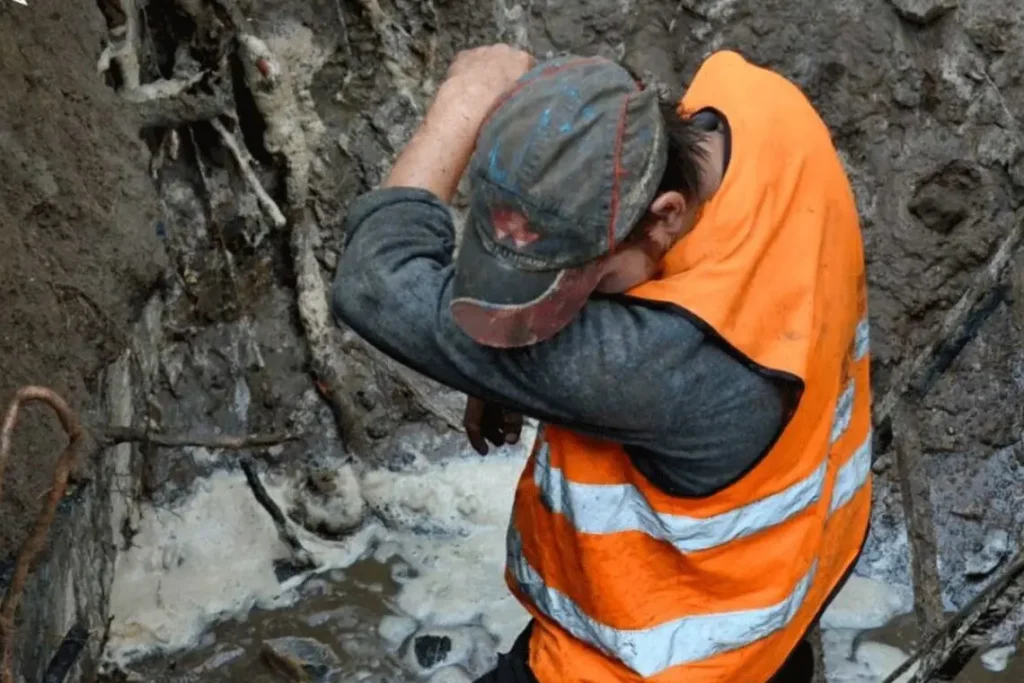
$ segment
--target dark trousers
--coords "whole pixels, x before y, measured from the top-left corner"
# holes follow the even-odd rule
[[[529,625],[517,639],[510,651],[506,654],[500,654],[498,663],[495,669],[478,679],[475,683],[538,683],[528,666],[530,628]],[[812,647],[809,641],[805,639],[798,644],[782,667],[768,683],[811,683],[814,675],[815,661]]]

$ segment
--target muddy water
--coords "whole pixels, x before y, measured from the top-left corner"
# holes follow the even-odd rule
[[[414,456],[405,469],[366,471],[348,494],[361,500],[369,512],[360,530],[335,542],[304,533],[301,538],[317,559],[320,570],[310,576],[277,576],[274,566],[287,552],[264,511],[251,499],[242,474],[229,469],[210,477],[172,510],[149,511],[144,517],[137,546],[119,558],[113,598],[115,619],[107,655],[136,673],[134,680],[162,683],[305,680],[322,683],[342,681],[420,681],[465,683],[492,667],[496,651],[507,649],[526,622],[526,614],[508,593],[502,578],[505,536],[516,481],[525,460],[526,443],[504,455],[480,459],[457,444],[422,442],[419,450],[451,454],[439,461]],[[875,568],[905,555],[896,534],[875,533],[869,541],[862,574],[852,578],[823,618],[828,683],[878,683],[907,657],[916,637],[902,616],[910,612],[909,588]],[[1024,657],[1000,673],[990,673],[976,661],[957,679],[959,683],[1020,683]],[[267,488],[284,509],[293,508],[296,481],[267,475]],[[308,663],[308,677],[281,675],[297,659]]]
[[[1024,657],[1011,656],[1004,671],[988,671],[982,661],[983,653],[978,653],[968,664],[955,679],[954,683],[1019,683],[1024,680]],[[865,632],[862,637],[862,642],[874,642],[892,646],[908,652],[913,650],[918,646],[919,630],[912,615],[901,615],[884,627]]]
[[[391,681],[414,680],[411,674],[403,669],[398,656],[399,644],[387,642],[378,629],[384,615],[394,614],[393,600],[399,585],[393,578],[407,570],[407,565],[396,559],[383,563],[371,558],[359,562],[345,570],[335,570],[306,581],[301,588],[302,600],[292,608],[279,610],[254,610],[249,614],[218,625],[205,635],[201,647],[177,657],[152,659],[136,665],[135,670],[148,680],[167,682],[196,680],[212,683],[233,683],[239,681],[254,683],[278,683],[288,675],[279,672],[273,656],[267,653],[264,643],[293,638],[308,638],[328,646],[337,656],[337,664],[315,678],[326,681]]]
[[[310,678],[315,681],[412,682],[423,679],[402,663],[409,657],[407,640],[416,624],[398,613],[394,601],[411,568],[396,557],[384,562],[370,558],[357,563],[346,570],[338,570],[307,580],[301,588],[302,600],[288,608],[277,610],[255,610],[248,615],[218,625],[205,635],[201,647],[180,656],[155,658],[134,668],[147,680],[169,683],[183,683],[187,681],[273,683],[289,679],[267,653],[264,643],[291,638],[309,638],[328,646],[337,657],[336,667]],[[861,670],[843,661],[844,655],[836,649],[829,653],[829,683],[871,683],[882,680],[881,673],[871,670],[886,666],[882,659],[895,664],[904,656],[895,650],[911,652],[917,645],[918,634],[912,615],[901,615],[884,627],[861,632],[853,642],[852,658],[860,663],[875,662]],[[1007,668],[999,673],[986,670],[979,655],[975,657],[953,683],[1019,683],[1024,680],[1024,658],[1011,657]]]

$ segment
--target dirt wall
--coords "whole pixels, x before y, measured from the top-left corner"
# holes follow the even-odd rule
[[[130,323],[158,281],[167,261],[156,233],[156,193],[147,173],[147,154],[136,123],[95,71],[105,27],[102,15],[90,0],[36,0],[27,7],[9,2],[0,2],[0,397],[5,403],[21,384],[44,384],[57,390],[88,417],[95,418],[102,404],[101,372],[125,346]],[[45,665],[72,622],[81,621],[89,628],[103,626],[91,620],[102,613],[103,588],[113,556],[111,529],[101,522],[107,501],[96,498],[97,476],[87,464],[60,512],[50,543],[26,592],[19,652],[22,661]],[[11,556],[26,536],[50,485],[53,465],[66,443],[58,422],[43,406],[23,411],[0,499],[0,579],[5,578]],[[41,680],[42,670],[25,668],[29,680]]]
[[[870,0],[859,2],[808,0],[617,0],[466,3],[459,0],[254,0],[236,3],[156,0],[141,4],[143,79],[192,76],[202,68],[234,75],[229,112],[238,115],[237,136],[255,159],[253,169],[274,200],[287,201],[288,162],[268,148],[274,134],[243,82],[244,63],[223,58],[232,12],[275,48],[302,81],[296,91],[319,117],[322,130],[309,136],[309,204],[317,223],[317,259],[325,282],[335,265],[345,207],[352,197],[379,182],[410,135],[456,50],[496,39],[517,43],[542,56],[568,51],[619,57],[681,89],[709,50],[729,47],[782,72],[801,85],[824,116],[847,165],[862,213],[868,260],[875,388],[883,393],[895,367],[918,352],[1021,214],[1024,162],[1020,121],[1024,92],[1017,70],[1024,48],[1020,7],[991,0]],[[27,382],[51,384],[87,413],[97,413],[101,370],[129,343],[131,323],[151,294],[161,304],[148,333],[157,355],[146,361],[146,404],[170,430],[214,424],[228,431],[291,425],[320,435],[304,452],[286,449],[270,466],[312,467],[319,454],[345,452],[315,385],[294,304],[296,276],[287,233],[274,229],[216,130],[200,117],[147,135],[161,160],[151,178],[137,114],[96,72],[107,30],[101,12],[86,0],[30,0],[28,8],[0,0],[0,281],[4,295],[0,309],[0,396]],[[943,569],[958,604],[976,588],[960,577],[966,551],[993,529],[1020,529],[1021,505],[983,505],[992,488],[964,486],[980,478],[1011,487],[1017,475],[1011,450],[1019,445],[1024,367],[1016,342],[1024,322],[1016,268],[972,323],[972,341],[928,387],[923,442],[942,502]],[[402,425],[426,418],[443,430],[458,402],[427,384],[410,391],[351,338],[335,335],[351,369],[345,388],[358,422],[379,462],[402,458]],[[21,428],[0,508],[0,558],[22,537],[61,444],[55,421],[34,410]],[[197,466],[195,454],[163,451],[147,460],[146,496],[172,496],[196,476],[224,464],[210,459]],[[878,497],[891,502],[897,487],[883,460]],[[113,544],[131,543],[131,528]]]

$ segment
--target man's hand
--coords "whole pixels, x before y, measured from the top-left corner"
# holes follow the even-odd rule
[[[505,409],[498,405],[468,396],[464,417],[464,426],[471,445],[481,455],[486,455],[489,449],[487,441],[497,447],[518,443],[524,419],[521,414]]]
[[[528,53],[504,44],[495,44],[466,50],[459,52],[449,67],[448,80],[457,82],[463,87],[482,94],[486,93],[490,102],[480,103],[488,108],[499,97],[532,68],[535,62],[534,58]]]
[[[450,202],[475,146],[479,130],[497,99],[533,66],[534,60],[529,54],[506,45],[498,44],[471,49],[459,53],[450,65],[448,78],[440,88],[422,124],[394,165],[383,187],[419,187],[431,192],[444,202]]]

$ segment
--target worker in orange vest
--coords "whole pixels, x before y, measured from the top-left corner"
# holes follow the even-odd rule
[[[499,44],[459,54],[419,129],[380,188],[359,198],[348,209],[345,248],[332,293],[338,318],[392,357],[469,395],[467,430],[476,449],[517,440],[523,412],[544,424],[518,485],[508,536],[506,580],[533,618],[527,630],[481,681],[747,683],[811,681],[814,660],[806,635],[859,556],[870,514],[871,439],[868,329],[863,247],[854,197],[826,126],[795,84],[726,50],[706,58],[680,102],[666,107],[626,69],[605,58],[571,56],[537,64],[527,54]],[[456,231],[448,204],[467,165],[470,207],[458,254],[453,258]]]

